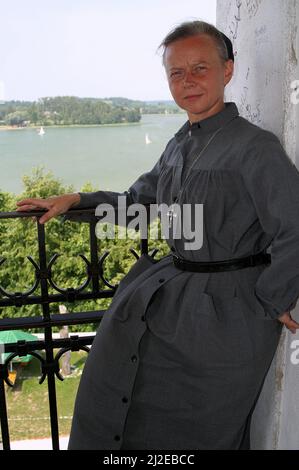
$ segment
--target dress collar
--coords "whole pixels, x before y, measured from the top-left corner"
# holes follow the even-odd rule
[[[193,135],[199,135],[202,133],[198,131],[201,130],[208,132],[211,132],[226,124],[239,115],[238,108],[234,102],[225,102],[225,108],[219,112],[207,118],[197,122],[191,124],[188,119],[179,130],[175,133],[175,137],[179,140],[183,138],[190,130]]]

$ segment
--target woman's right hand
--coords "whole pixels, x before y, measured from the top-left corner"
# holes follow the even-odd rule
[[[52,218],[68,211],[72,207],[76,205],[80,202],[80,195],[77,193],[72,193],[70,194],[66,194],[59,196],[52,196],[48,198],[28,198],[21,200],[17,202],[17,207],[16,211],[30,211],[38,209],[47,209],[47,211],[44,215],[40,217],[39,222],[41,225],[48,221]]]

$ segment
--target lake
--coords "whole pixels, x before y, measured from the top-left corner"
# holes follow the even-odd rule
[[[79,191],[85,182],[90,182],[98,190],[124,191],[143,173],[150,170],[159,158],[168,142],[187,119],[187,115],[184,113],[171,115],[143,115],[140,123],[125,125],[118,125],[98,127],[85,127],[45,128],[45,136],[38,135],[37,130],[32,128],[0,131],[0,157],[1,161],[0,190],[12,192],[19,195],[24,189],[22,178],[23,174],[30,175],[33,168],[43,164],[46,172],[50,171],[65,184],[73,184],[75,192]],[[150,142],[146,145],[146,133]]]

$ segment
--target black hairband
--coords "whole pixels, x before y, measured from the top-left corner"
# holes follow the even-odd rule
[[[220,32],[221,35],[226,45],[228,53],[228,59],[234,61],[234,58],[233,45],[230,39],[222,32]]]

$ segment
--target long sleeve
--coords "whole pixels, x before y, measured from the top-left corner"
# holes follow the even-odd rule
[[[255,287],[255,293],[267,312],[273,319],[277,319],[281,314],[294,308],[299,296],[299,171],[285,152],[277,137],[269,131],[263,131],[250,145],[250,149],[244,152],[242,159],[242,172],[246,187],[254,205],[258,219],[264,232],[269,235],[271,242],[271,265],[265,268],[257,280]]]

